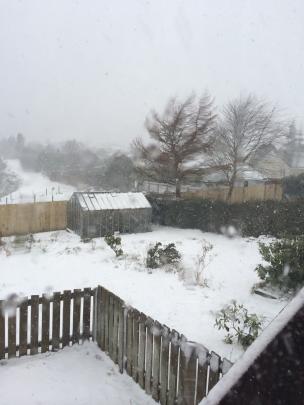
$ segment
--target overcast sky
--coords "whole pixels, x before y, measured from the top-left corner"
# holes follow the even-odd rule
[[[184,96],[194,91],[199,93],[208,88],[219,106],[230,98],[246,92],[253,92],[279,105],[300,124],[304,123],[304,0],[108,0],[0,0],[0,137],[22,133],[30,140],[57,141],[73,138],[100,146],[109,144],[126,146],[135,137],[145,134],[144,123],[145,117],[151,108],[161,110],[171,95]]]

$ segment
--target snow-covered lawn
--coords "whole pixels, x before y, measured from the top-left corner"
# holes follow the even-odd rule
[[[156,227],[152,232],[139,234],[122,235],[122,246],[126,255],[118,260],[102,238],[96,239],[94,243],[82,243],[77,235],[63,231],[35,235],[35,242],[29,253],[23,248],[17,250],[9,246],[11,238],[6,238],[11,255],[7,256],[3,249],[0,255],[0,299],[11,293],[26,295],[77,288],[94,287],[99,284],[109,289],[131,305],[157,320],[182,333],[190,340],[202,343],[209,349],[234,361],[241,355],[242,349],[235,345],[226,345],[223,340],[225,333],[214,328],[215,313],[234,298],[249,310],[267,318],[265,325],[271,321],[286,304],[286,301],[268,299],[251,293],[251,287],[259,280],[254,269],[261,259],[258,249],[258,240],[253,238],[228,238],[223,235],[202,232],[198,230],[186,230],[164,227]],[[182,266],[187,276],[183,279],[178,273],[169,273],[159,269],[149,272],[145,267],[146,252],[150,244],[158,241],[165,243],[174,242],[177,248],[182,254]],[[193,285],[193,271],[197,265],[197,257],[201,249],[203,239],[212,244],[211,260],[204,273],[208,285],[203,287]]]
[[[75,190],[75,188],[71,186],[51,181],[48,177],[40,173],[24,171],[19,160],[17,159],[10,159],[5,161],[6,165],[6,171],[11,174],[16,176],[19,180],[20,184],[17,190],[7,196],[0,197],[0,204],[6,204],[6,202],[10,204],[37,202],[52,201],[52,199],[55,201],[68,200]]]
[[[108,404],[115,405],[151,405],[156,403],[126,374],[120,374],[117,367],[94,343],[87,342],[82,345],[75,345],[55,353],[51,352],[43,354],[4,361],[0,361],[0,375],[2,390],[0,404],[11,405],[21,404],[28,405],[36,404],[43,405],[52,405],[56,404],[65,405],[77,404],[82,405]]]

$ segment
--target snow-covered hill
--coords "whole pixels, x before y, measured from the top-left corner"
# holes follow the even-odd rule
[[[19,187],[15,192],[1,197],[0,200],[0,204],[12,204],[34,202],[54,201],[67,200],[75,190],[75,188],[71,186],[51,181],[48,177],[40,173],[25,171],[22,167],[19,160],[15,159],[5,160],[6,166],[6,172],[17,177],[19,181]]]

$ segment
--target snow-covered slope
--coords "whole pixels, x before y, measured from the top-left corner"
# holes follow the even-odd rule
[[[34,202],[53,201],[68,200],[75,189],[71,186],[51,181],[48,177],[40,173],[25,171],[22,167],[19,160],[13,159],[4,161],[7,166],[6,171],[16,175],[20,181],[19,187],[15,192],[0,198],[0,204],[12,204]]]

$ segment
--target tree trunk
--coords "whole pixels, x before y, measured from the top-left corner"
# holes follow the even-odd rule
[[[229,184],[229,188],[226,200],[228,202],[232,201],[231,200],[231,198],[233,193],[236,177],[236,172],[234,172],[230,180]]]
[[[179,179],[176,179],[176,197],[179,198],[181,197],[181,183]]]

